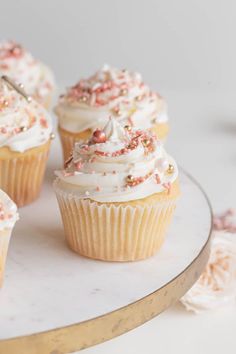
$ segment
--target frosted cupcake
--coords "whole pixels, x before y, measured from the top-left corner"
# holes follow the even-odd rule
[[[65,236],[69,247],[79,254],[92,258],[110,261],[132,261],[147,258],[156,253],[163,243],[167,227],[170,222],[179,195],[178,176],[178,170],[175,162],[165,151],[162,145],[150,131],[124,129],[115,118],[111,118],[103,130],[96,130],[87,142],[79,142],[75,144],[73,154],[64,171],[56,171],[57,178],[54,183],[54,187],[58,201],[65,231]]]
[[[0,79],[0,188],[4,190],[19,207],[25,205],[36,199],[39,195],[43,178],[50,145],[50,139],[53,138],[51,120],[49,115],[45,109],[35,101],[25,94],[25,92],[6,77]]]
[[[14,227],[15,223],[18,219],[18,215],[16,206],[12,201],[7,195],[7,194],[0,190],[0,287],[2,286],[5,266],[8,249],[9,244],[13,227]]]
[[[4,41],[0,43],[0,75],[7,75],[12,79],[18,84],[22,84],[24,87],[26,92],[32,96],[32,97],[46,108],[50,106],[52,95],[55,88],[54,78],[52,73],[50,69],[45,65],[39,61],[34,58],[30,53],[19,44],[13,41]]]
[[[123,70],[116,69],[105,65],[89,79],[79,81],[76,85],[68,89],[66,93],[61,96],[57,105],[55,111],[59,119],[59,131],[61,138],[65,161],[68,157],[75,142],[81,139],[87,139],[91,134],[94,129],[104,127],[109,116],[115,117],[122,126],[129,125],[139,129],[152,129],[160,139],[164,139],[168,131],[168,125],[167,108],[165,100],[158,94],[151,91],[149,87],[145,85],[140,74]]]

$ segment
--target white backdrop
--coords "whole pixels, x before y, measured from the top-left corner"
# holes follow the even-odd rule
[[[159,90],[192,88],[205,89],[232,89],[235,85],[236,73],[235,66],[236,58],[235,41],[236,23],[235,18],[236,4],[234,0],[181,0],[177,1],[169,0],[70,0],[42,0],[38,1],[24,0],[0,0],[0,37],[16,39],[30,49],[35,56],[46,62],[54,69],[57,80],[61,83],[71,83],[80,77],[91,73],[105,62],[121,67],[135,69],[143,73],[145,80]]]

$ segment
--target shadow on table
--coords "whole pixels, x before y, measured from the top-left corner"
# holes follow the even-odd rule
[[[213,132],[228,135],[232,136],[236,136],[236,116],[229,117],[229,116],[223,117],[225,116],[220,116],[214,115],[211,119],[210,128],[211,132]]]

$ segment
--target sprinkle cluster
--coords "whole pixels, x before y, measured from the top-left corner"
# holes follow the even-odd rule
[[[236,212],[235,210],[230,208],[230,209],[227,210],[222,214],[214,216],[213,222],[213,226],[215,230],[219,231],[223,230],[223,231],[232,233],[236,233]]]
[[[79,187],[78,191],[82,197],[98,198],[102,198],[107,196],[113,198],[126,198],[126,196],[134,195],[136,197],[165,190],[167,194],[170,194],[173,178],[169,176],[176,173],[174,164],[172,165],[169,158],[153,133],[147,130],[133,129],[128,124],[123,128],[114,117],[111,117],[103,129],[96,129],[93,133],[89,140],[76,144],[75,148],[72,155],[66,162],[63,171],[56,171],[56,175],[63,180],[67,181],[71,186],[75,185]]]
[[[23,132],[24,132],[33,127],[36,122],[36,118],[34,114],[26,107],[20,109],[16,100],[20,98],[14,94],[4,95],[0,98],[0,113],[4,114],[4,111],[11,110],[13,114],[20,113],[20,120],[13,120],[13,122],[8,124],[1,125],[1,120],[0,123],[0,134],[4,135],[8,138],[12,137]],[[44,116],[40,116],[39,123],[42,129],[48,129],[48,121]],[[22,124],[19,123],[22,122]]]
[[[25,51],[22,46],[13,41],[7,41],[9,42],[4,42],[3,45],[0,46],[0,60],[3,61],[12,58],[20,59],[25,53]],[[3,69],[8,69],[8,65],[5,63],[1,63],[0,61],[0,67]]]
[[[128,154],[131,151],[137,148],[140,143],[144,148],[145,154],[148,154],[154,151],[155,149],[156,136],[150,132],[146,131],[138,130],[132,130],[130,126],[124,126],[127,134],[127,141],[125,147],[119,150],[112,152],[106,152],[99,150],[99,145],[106,142],[106,137],[103,130],[95,130],[90,140],[80,146],[80,157],[74,160],[72,155],[65,163],[65,169],[63,172],[64,177],[68,177],[73,176],[83,168],[84,163],[82,159],[82,155],[89,155],[90,150],[92,146],[96,144],[96,150],[92,152],[97,156],[108,157],[115,157]],[[154,177],[154,181],[158,184],[162,183],[161,182],[160,176],[152,170],[143,176],[139,176],[127,175],[126,180],[125,188],[134,187],[144,182],[152,176]],[[174,171],[172,164],[168,166],[166,173],[171,175]],[[163,186],[169,194],[171,186],[170,183],[164,183]],[[96,161],[96,156],[93,156],[87,161],[92,163]],[[101,191],[101,187],[97,186],[96,190],[97,192]],[[112,174],[116,174],[117,172],[113,170]],[[106,171],[102,176],[107,176]],[[96,173],[93,170],[92,173]]]
[[[0,70],[3,74],[10,75],[12,79],[16,80],[18,83],[23,82],[26,88],[27,93],[31,93],[39,102],[43,102],[43,98],[53,89],[53,80],[45,74],[41,75],[41,63],[36,60],[26,49],[19,44],[14,41],[4,41],[0,43]]]
[[[153,97],[156,95],[150,91],[141,80],[141,76],[137,74],[133,76],[126,70],[118,70],[114,73],[111,69],[104,70],[99,72],[87,80],[81,80],[74,86],[68,89],[67,95],[62,95],[61,98],[65,98],[70,102],[81,102],[91,106],[98,107],[106,105],[118,99],[118,97],[121,104],[129,104],[129,93],[135,86],[141,94],[135,97],[136,102],[141,101],[147,97]],[[113,113],[118,116],[121,114],[120,108],[119,104],[113,108]]]
[[[127,185],[127,186],[132,187],[139,185],[141,183],[142,183],[150,177],[153,173],[153,171],[150,172],[144,176],[135,177],[132,175],[128,175],[126,179]]]
[[[95,154],[99,156],[111,157],[115,157],[127,154],[132,150],[136,149],[140,142],[143,146],[145,150],[145,154],[147,154],[154,151],[154,146],[156,138],[156,136],[148,131],[144,131],[140,130],[132,131],[126,125],[127,135],[127,143],[125,147],[119,150],[112,152],[105,152],[98,149],[94,151]],[[96,130],[93,134],[92,138],[86,143],[82,145],[81,146],[80,151],[81,155],[86,154],[84,155],[88,154],[91,145],[92,145],[105,142],[103,138],[103,141],[98,141],[97,136],[98,131],[102,134],[102,138],[104,133],[103,131]],[[96,138],[95,142],[94,140],[94,135]],[[99,144],[98,147],[99,149]]]
[[[27,124],[19,126],[17,125],[13,122],[13,124],[0,125],[0,134],[4,135],[8,138],[12,137],[18,134],[25,132],[30,129],[35,125],[36,121],[36,117],[30,112],[26,109],[22,113],[21,121],[23,122],[27,121]],[[42,129],[47,129],[48,127],[48,122],[44,116],[42,116],[39,120],[40,125]]]

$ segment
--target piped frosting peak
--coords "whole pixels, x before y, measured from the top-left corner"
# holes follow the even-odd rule
[[[64,187],[81,198],[88,198],[102,202],[115,202],[126,201],[144,198],[144,197],[170,189],[172,183],[176,180],[178,173],[177,165],[171,157],[166,154],[162,145],[157,139],[155,135],[148,131],[138,130],[132,129],[129,125],[125,128],[121,127],[115,118],[110,118],[104,129],[96,129],[88,141],[76,143],[74,148],[73,155],[67,163],[64,170],[55,172],[59,179],[55,183],[62,183]]]

